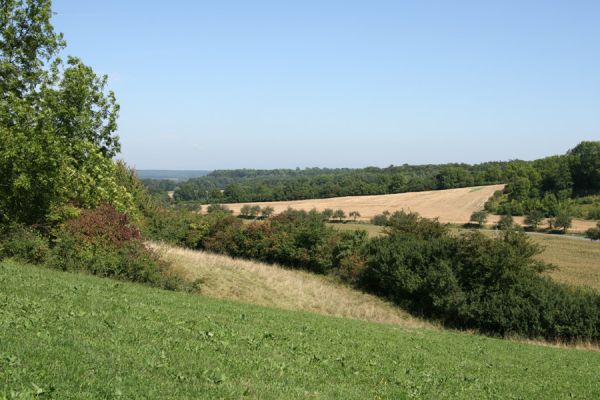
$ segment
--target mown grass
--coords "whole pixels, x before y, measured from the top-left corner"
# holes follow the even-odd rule
[[[539,259],[557,266],[559,268],[548,273],[553,279],[560,282],[580,286],[590,287],[600,291],[600,243],[582,239],[548,234],[530,234],[532,241],[542,246],[543,252],[539,255]],[[351,230],[362,229],[367,231],[372,236],[383,235],[383,227],[362,223],[347,223],[345,224],[331,224],[336,228],[342,230]],[[482,230],[484,234],[494,235],[494,231]],[[458,232],[465,229],[453,228]]]
[[[537,346],[451,332],[405,329],[396,326],[239,304],[78,274],[66,273],[4,261],[0,266],[0,398],[113,399],[259,398],[264,399],[299,398],[391,398],[395,399],[422,398],[600,398],[598,378],[600,353]]]

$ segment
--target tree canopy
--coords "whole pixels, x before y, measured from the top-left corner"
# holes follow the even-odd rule
[[[98,75],[78,58],[69,56],[64,63],[60,56],[66,44],[62,34],[56,32],[51,23],[51,0],[0,0],[0,68],[2,93],[0,99],[0,222],[21,222],[31,224],[42,224],[59,217],[68,205],[79,207],[92,207],[102,203],[111,203],[122,211],[133,211],[132,197],[115,177],[115,164],[112,158],[121,150],[116,132],[119,107],[113,93],[107,90],[107,77]]]

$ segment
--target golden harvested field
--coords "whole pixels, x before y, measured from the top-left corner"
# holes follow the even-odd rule
[[[401,309],[375,296],[358,291],[336,281],[332,278],[303,271],[288,269],[275,265],[233,258],[221,255],[172,247],[160,244],[151,244],[165,258],[173,262],[174,272],[191,282],[199,280],[200,294],[209,297],[238,301],[244,303],[293,310],[297,310],[375,322],[391,323],[410,328],[433,327],[433,325],[411,316]]]
[[[544,251],[539,258],[545,261],[554,264],[560,268],[549,273],[552,278],[560,282],[581,286],[585,286],[593,288],[600,291],[600,244],[592,242],[588,240],[581,240],[562,238],[551,235],[532,235],[532,239],[536,242],[544,246]]]
[[[280,213],[289,208],[309,210],[314,208],[321,211],[327,208],[344,210],[347,214],[352,211],[358,211],[361,215],[361,220],[369,220],[374,216],[386,210],[391,212],[401,210],[416,212],[427,218],[439,218],[441,222],[456,223],[465,223],[469,221],[471,214],[475,211],[483,209],[484,203],[492,196],[495,191],[504,189],[504,185],[487,186],[431,191],[402,193],[398,194],[341,197],[323,199],[315,199],[290,201],[255,203],[243,203],[225,204],[238,215],[241,207],[246,204],[265,206],[270,206],[274,208],[275,213]]]

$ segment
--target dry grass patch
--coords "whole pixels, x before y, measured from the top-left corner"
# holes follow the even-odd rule
[[[539,257],[541,260],[558,266],[557,270],[549,272],[550,276],[557,281],[573,285],[590,287],[600,291],[600,244],[585,240],[563,238],[550,235],[531,235],[532,240],[544,247],[544,251]]]
[[[327,315],[351,318],[368,321],[396,324],[409,328],[433,327],[433,325],[413,317],[403,310],[379,298],[356,290],[337,282],[333,278],[248,260],[236,259],[226,256],[156,244],[152,246],[173,262],[174,271],[190,282],[198,281],[201,294],[208,297],[233,300],[246,303],[292,310],[299,310]]]

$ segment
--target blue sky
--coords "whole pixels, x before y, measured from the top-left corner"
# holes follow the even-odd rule
[[[474,162],[520,158],[531,159],[564,152],[582,140],[600,140],[600,1],[212,1],[54,0],[54,25],[68,40],[67,54],[77,55],[99,72],[108,74],[121,108],[119,128],[123,150],[121,157],[138,168],[185,169],[304,167],[351,167],[452,162]]]

